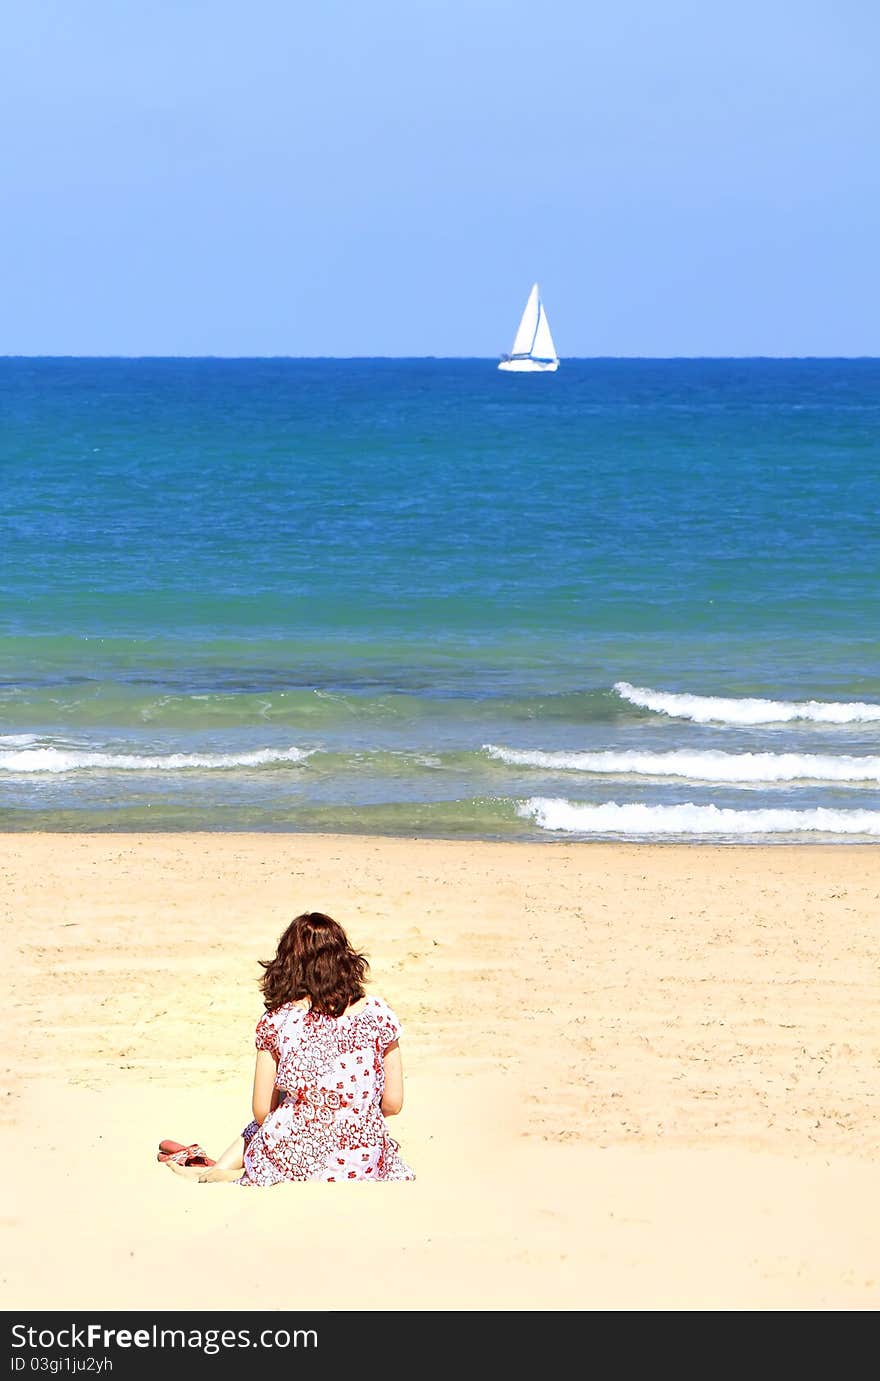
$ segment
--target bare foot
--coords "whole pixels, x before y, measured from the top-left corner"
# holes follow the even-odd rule
[[[176,1174],[184,1178],[197,1182],[206,1172],[206,1166],[184,1166],[172,1161],[164,1162],[165,1166]]]
[[[206,1169],[202,1169],[199,1174],[199,1183],[233,1182],[241,1178],[243,1171],[243,1167],[233,1168],[224,1168],[217,1165]]]

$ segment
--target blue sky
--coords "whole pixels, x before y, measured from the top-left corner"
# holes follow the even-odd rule
[[[561,355],[880,354],[879,7],[871,0],[737,0],[621,0],[599,4],[572,0],[205,0],[25,0],[5,9],[0,50],[0,247],[5,277],[0,312],[0,354],[495,355],[508,348],[529,286],[539,278]]]

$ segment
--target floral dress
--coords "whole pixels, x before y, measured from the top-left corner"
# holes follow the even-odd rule
[[[256,1028],[256,1048],[269,1051],[277,1061],[276,1086],[284,1092],[283,1102],[259,1125],[253,1121],[243,1132],[246,1145],[241,1185],[267,1186],[284,1181],[413,1180],[414,1173],[398,1154],[398,1144],[390,1137],[380,1108],[384,1085],[384,1053],[401,1032],[400,1022],[382,999],[371,995],[354,1011],[337,1018],[313,1013],[291,1002],[263,1015]]]

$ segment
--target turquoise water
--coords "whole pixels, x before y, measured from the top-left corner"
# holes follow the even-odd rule
[[[506,376],[489,361],[0,360],[0,827],[8,829],[310,829],[507,838],[870,839],[880,834],[880,499],[880,360],[564,361],[557,376]]]

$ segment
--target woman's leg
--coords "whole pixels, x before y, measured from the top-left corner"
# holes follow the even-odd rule
[[[221,1155],[216,1162],[213,1168],[222,1169],[234,1169],[241,1171],[244,1165],[245,1140],[240,1134]]]
[[[220,1156],[213,1167],[203,1168],[198,1178],[200,1183],[222,1182],[236,1180],[241,1176],[244,1166],[245,1139],[240,1135]]]

